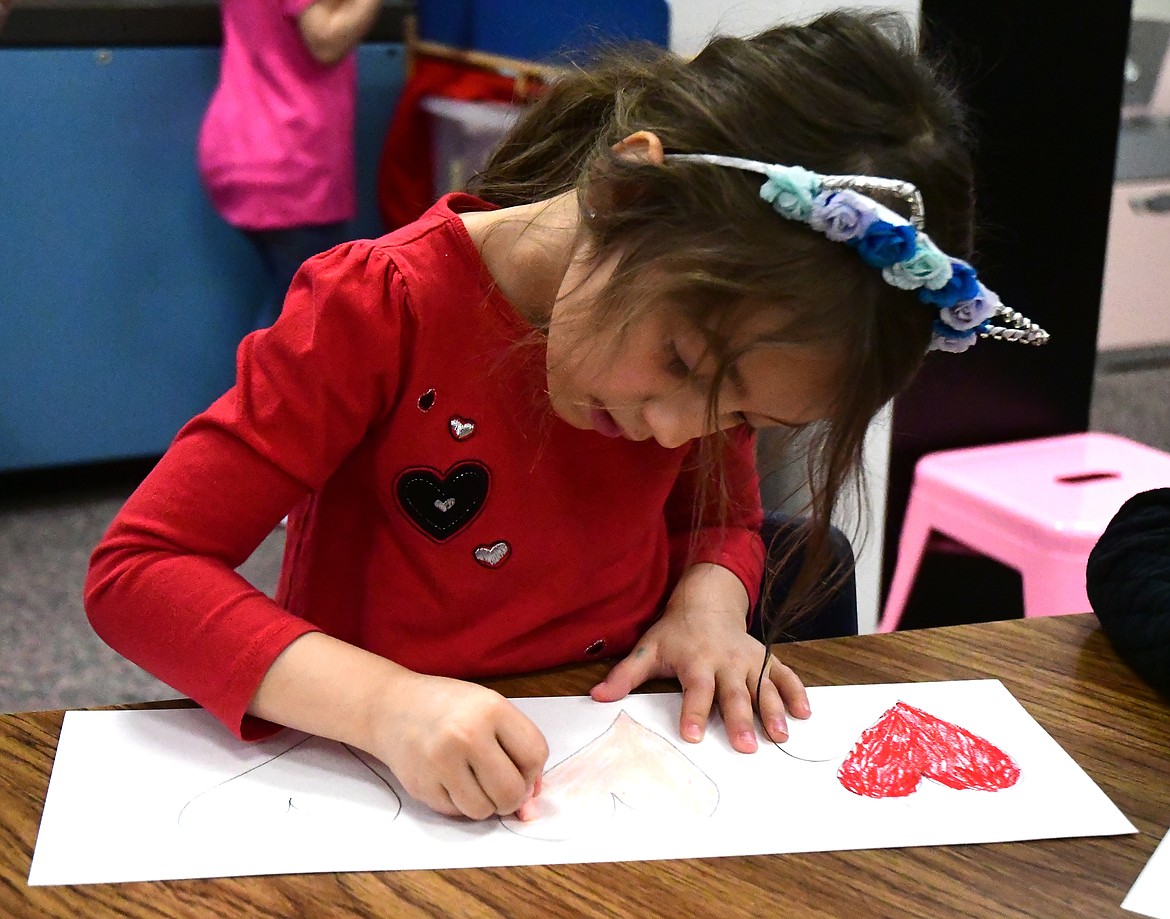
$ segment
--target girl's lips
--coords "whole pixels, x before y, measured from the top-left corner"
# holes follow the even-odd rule
[[[590,408],[590,422],[593,429],[604,436],[612,438],[624,437],[624,431],[605,409],[596,404]]]

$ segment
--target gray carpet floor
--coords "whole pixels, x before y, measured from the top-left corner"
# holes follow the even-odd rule
[[[1102,359],[1095,377],[1090,426],[1093,430],[1121,435],[1170,453],[1170,355],[1162,354],[1131,359]]]
[[[104,645],[90,629],[80,602],[88,555],[119,507],[145,472],[146,465],[131,463],[97,469],[0,476],[0,712],[82,707],[174,697],[178,695]],[[1170,356],[1157,359],[1101,362],[1096,380],[1091,428],[1120,434],[1170,452]],[[271,595],[277,581],[283,547],[284,530],[276,530],[240,570],[253,584]]]
[[[0,712],[80,707],[177,697],[177,693],[107,647],[91,630],[80,602],[89,553],[147,468],[134,463],[93,470],[74,470],[67,474],[11,477],[0,489]],[[272,596],[277,582],[284,542],[284,530],[273,531],[239,571],[260,589]]]

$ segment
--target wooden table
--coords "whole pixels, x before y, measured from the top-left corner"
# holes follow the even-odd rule
[[[28,889],[26,880],[63,713],[49,712],[0,716],[0,917],[306,917],[508,917],[514,919],[686,917],[763,919],[768,916],[954,919],[958,917],[1134,917],[1119,905],[1170,823],[1170,709],[1121,664],[1091,615],[1002,622],[796,644],[782,648],[782,656],[811,685],[998,678],[1142,831],[1137,835],[981,845],[630,863],[282,876]],[[493,683],[508,695],[580,694],[587,690],[604,668],[596,666]],[[773,794],[800,793],[777,787]]]

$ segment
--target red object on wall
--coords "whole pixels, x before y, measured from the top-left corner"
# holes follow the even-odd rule
[[[433,166],[430,121],[421,104],[425,97],[436,96],[467,101],[524,102],[539,94],[542,86],[529,75],[521,79],[467,63],[419,55],[407,80],[388,128],[379,165],[376,188],[380,213],[388,231],[407,224],[421,216],[433,203]]]

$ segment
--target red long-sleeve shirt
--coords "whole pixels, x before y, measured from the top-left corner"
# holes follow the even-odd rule
[[[181,430],[165,456],[120,511],[92,556],[85,601],[92,625],[110,646],[201,704],[242,737],[261,730],[243,715],[262,678],[281,651],[301,634],[318,629],[421,672],[465,678],[522,672],[627,652],[658,614],[685,561],[715,561],[739,575],[754,605],[762,571],[761,515],[751,432],[734,430],[723,462],[732,502],[722,527],[705,520],[692,540],[697,484],[693,447],[673,449],[576,430],[554,416],[540,396],[545,387],[543,342],[499,294],[456,212],[488,206],[469,196],[450,196],[413,224],[377,240],[349,243],[310,260],[298,275],[277,324],[247,337],[239,348],[237,385]],[[277,597],[271,600],[234,571],[293,506]]]

